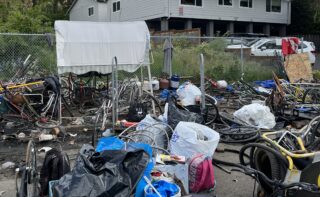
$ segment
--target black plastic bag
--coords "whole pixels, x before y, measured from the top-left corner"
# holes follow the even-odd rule
[[[69,172],[70,172],[70,164],[68,155],[65,153],[53,148],[46,153],[42,168],[41,167],[40,175],[41,195],[41,196],[45,196],[48,195],[48,190],[49,182],[51,181],[60,179],[62,176]]]
[[[169,99],[168,108],[168,124],[174,129],[180,121],[190,122],[201,123],[199,124],[203,123],[204,120],[201,114],[196,113],[181,109],[178,108],[172,98]]]
[[[147,106],[142,103],[138,102],[136,103],[131,103],[129,107],[129,113],[128,111],[127,121],[134,122],[139,122],[145,118],[148,112],[147,111]]]
[[[130,196],[135,188],[136,185],[143,175],[145,169],[150,159],[147,153],[143,150],[128,151],[118,150],[109,150],[99,153],[94,151],[93,147],[89,145],[84,145],[81,150],[76,162],[74,169],[69,173],[62,177],[53,187],[53,196],[84,197],[84,196],[89,197],[101,196],[108,197],[121,197]]]

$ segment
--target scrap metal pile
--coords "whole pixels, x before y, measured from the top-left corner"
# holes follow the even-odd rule
[[[92,80],[92,75],[80,76],[71,75],[61,79],[69,81],[60,87],[63,93],[62,115],[66,113],[66,108],[70,109],[72,114],[81,115],[83,119],[78,126],[84,126],[89,129],[92,139],[91,143],[83,146],[71,172],[69,160],[65,158],[64,153],[56,149],[48,150],[40,173],[36,163],[37,159],[35,150],[40,138],[33,131],[27,139],[31,139],[28,145],[26,163],[17,170],[17,193],[30,192],[27,196],[47,195],[54,196],[66,196],[72,195],[88,196],[109,195],[113,196],[121,194],[125,196],[132,194],[139,196],[182,196],[191,193],[214,191],[215,185],[214,166],[219,167],[226,165],[236,168],[255,179],[259,184],[257,196],[318,196],[319,160],[320,136],[320,118],[314,93],[310,94],[318,84],[308,85],[306,89],[298,89],[305,99],[294,99],[287,93],[281,94],[287,87],[297,87],[297,83],[292,84],[276,77],[272,80],[249,83],[239,81],[229,85],[224,81],[206,80],[205,108],[201,108],[201,90],[189,81],[176,86],[165,79],[153,80],[153,84],[143,85],[137,78],[120,80],[116,96],[119,100],[118,105],[118,121],[112,126],[112,111],[111,84],[107,81],[103,83],[98,78],[96,86],[81,85],[83,79]],[[20,114],[21,121],[13,121],[9,118],[14,106],[28,110],[28,102],[13,105],[6,95],[6,90],[12,88],[4,88],[3,98],[8,109],[2,113],[4,128],[3,140],[7,140],[8,124],[23,123],[24,117]],[[236,164],[220,160],[214,157],[226,151],[230,151],[239,155],[240,163]],[[218,143],[233,143],[244,144],[240,150],[221,150]],[[51,128],[61,129],[68,126],[71,121],[51,127],[42,127],[42,133],[51,133]],[[283,110],[275,110],[275,95],[281,95]],[[295,111],[299,102],[305,109],[299,113],[286,113],[285,110]],[[63,142],[65,134],[57,132],[52,139]],[[26,119],[29,123],[31,130],[35,130],[40,122]],[[152,96],[148,91],[152,86],[156,96]],[[50,176],[54,171],[62,171],[58,176]],[[59,168],[54,167],[53,162],[62,162]],[[52,172],[45,170],[51,164]],[[29,129],[14,125],[24,131]],[[74,80],[72,86],[69,79],[71,76]],[[111,169],[117,172],[107,175]],[[122,168],[113,168],[114,163]],[[313,101],[304,106],[306,100]],[[74,187],[81,183],[82,187]],[[104,183],[98,183],[101,178]],[[309,106],[311,110],[304,110]],[[14,95],[11,90],[9,95]]]
[[[305,61],[305,54],[288,55],[283,66],[286,75],[278,77],[274,74],[273,80],[250,83],[241,80],[228,84],[225,80],[217,81],[203,76],[204,69],[201,69],[201,88],[189,81],[184,82],[176,75],[159,79],[152,78],[148,67],[149,78],[131,76],[127,79],[117,74],[117,67],[122,67],[129,72],[134,72],[140,68],[142,74],[141,57],[145,58],[149,51],[149,33],[145,23],[137,22],[121,24],[113,23],[67,22],[57,21],[56,26],[57,36],[59,77],[49,77],[34,81],[24,80],[1,85],[1,101],[0,105],[2,134],[2,144],[11,141],[28,141],[25,159],[17,165],[7,164],[15,168],[15,187],[17,196],[120,196],[175,197],[204,192],[214,195],[216,189],[225,185],[219,185],[219,177],[215,177],[214,168],[219,168],[230,174],[234,171],[241,172],[257,181],[258,189],[254,191],[254,195],[267,197],[278,196],[308,196],[312,197],[320,195],[320,164],[319,160],[320,136],[319,84],[313,83],[310,74],[311,69]],[[77,140],[77,136],[67,132],[70,128],[79,135],[83,130],[90,140],[84,141],[76,159],[72,164],[64,148],[68,136]],[[50,144],[42,142],[51,140],[58,142],[60,147],[43,148],[46,153],[42,165],[39,165],[37,148]],[[240,163],[233,163],[219,159],[218,155],[228,151],[237,154]],[[221,144],[242,144],[240,149],[223,149]],[[117,31],[126,32],[133,29],[140,33],[130,34],[123,38],[118,37]],[[107,56],[100,51],[107,51],[119,54]],[[102,35],[116,36],[112,40]],[[123,50],[113,43],[120,42]],[[91,57],[80,59],[80,55]],[[132,39],[137,41],[133,48]],[[301,84],[301,79],[309,81]],[[229,166],[231,170],[222,167]]]

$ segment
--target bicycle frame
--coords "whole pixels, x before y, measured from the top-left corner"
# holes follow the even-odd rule
[[[281,131],[277,131],[275,132],[268,132],[263,134],[262,137],[264,139],[270,143],[274,145],[281,150],[282,153],[292,158],[304,158],[313,157],[317,154],[320,154],[320,151],[309,153],[307,153],[305,147],[304,146],[303,141],[301,137],[298,137],[292,134],[289,134],[293,136],[294,136],[297,141],[300,147],[300,151],[306,152],[306,153],[294,153],[288,150],[279,144],[280,141],[275,141],[268,137],[272,135],[277,135],[282,134],[281,137],[282,138],[286,135],[290,133],[291,132],[285,132],[285,133]]]

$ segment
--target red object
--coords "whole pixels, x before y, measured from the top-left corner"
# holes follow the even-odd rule
[[[285,57],[286,56],[290,54],[296,54],[298,49],[298,47],[300,43],[300,39],[295,37],[291,37],[289,38],[283,38],[282,41],[282,53]]]
[[[196,193],[202,191],[208,190],[214,188],[215,182],[213,165],[212,164],[212,160],[208,157],[204,156],[206,155],[199,154],[192,158],[189,164],[189,183],[190,191]]]
[[[129,127],[134,126],[138,124],[137,122],[133,122],[123,121],[121,122],[124,127]]]

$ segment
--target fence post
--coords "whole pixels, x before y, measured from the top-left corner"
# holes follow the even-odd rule
[[[205,84],[204,79],[204,58],[203,54],[200,54],[200,79],[201,83],[200,81],[201,95],[201,109],[202,113],[204,113],[205,107],[205,91],[204,82]]]
[[[241,57],[241,80],[243,80],[244,72],[244,67],[243,52],[243,37],[241,37],[241,53],[240,51]]]
[[[170,64],[169,75],[171,78],[172,74],[172,63],[173,53],[172,55],[173,51],[173,48],[170,47],[173,46],[172,43],[172,36],[170,31],[169,33],[169,46],[170,46],[169,50],[170,54],[169,52],[170,56],[169,60],[170,58]]]

